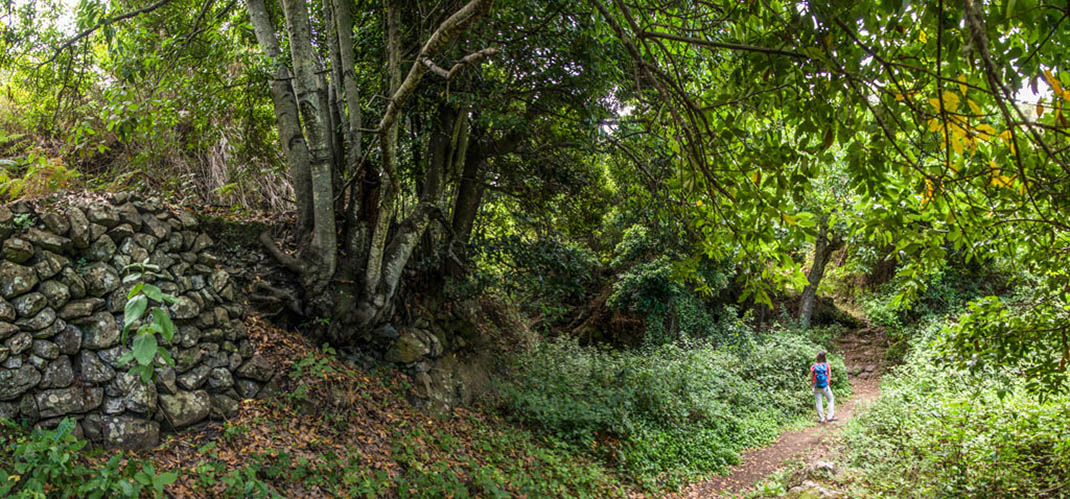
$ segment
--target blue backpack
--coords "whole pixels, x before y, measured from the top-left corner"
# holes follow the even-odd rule
[[[828,386],[828,373],[828,369],[826,364],[822,363],[823,364],[815,364],[814,368],[815,382],[815,388],[824,388]]]

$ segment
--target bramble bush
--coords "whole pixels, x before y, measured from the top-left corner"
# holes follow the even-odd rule
[[[516,377],[502,388],[504,410],[513,418],[612,461],[650,485],[657,481],[720,470],[738,461],[739,450],[773,440],[781,427],[813,414],[813,400],[808,377],[809,367],[821,347],[798,335],[783,332],[718,349],[706,342],[672,343],[630,351],[580,346],[573,340],[541,343],[533,352],[516,360]],[[833,376],[833,389],[839,397],[850,393],[845,377]],[[844,373],[843,360],[833,354],[830,359],[834,373]]]

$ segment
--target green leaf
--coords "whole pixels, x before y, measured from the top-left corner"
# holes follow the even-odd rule
[[[175,482],[178,476],[177,472],[167,472],[161,474],[157,476],[154,482],[158,485],[157,490],[162,491],[163,487],[170,484]]]
[[[144,315],[148,302],[147,298],[143,295],[138,295],[126,303],[124,313],[124,331],[127,330]]]
[[[138,281],[144,276],[140,273],[135,273],[125,276],[122,280],[122,284],[128,284],[132,282]]]
[[[155,307],[152,311],[154,322],[160,326],[160,332],[164,339],[171,341],[175,331],[174,325],[168,313],[163,308]]]
[[[136,336],[133,342],[132,351],[134,357],[141,366],[146,366],[151,364],[156,354],[158,345],[157,340],[154,334],[142,334]]]
[[[152,481],[151,477],[144,471],[138,471],[134,476],[135,480],[139,483],[146,485],[151,485]]]
[[[174,367],[175,363],[170,353],[167,349],[163,348],[158,348],[157,353],[159,357],[163,360],[166,365]]]
[[[146,296],[153,300],[157,302],[161,302],[164,300],[163,295],[164,295],[161,289],[151,284],[145,284],[143,290]]]
[[[143,286],[144,286],[144,283],[137,283],[131,290],[128,294],[128,300],[132,299],[135,296],[141,291]]]
[[[137,366],[136,371],[142,381],[147,384],[152,382],[152,378],[154,373],[154,369],[150,366]]]
[[[804,228],[811,228],[817,225],[816,217],[813,213],[805,212],[800,212],[796,214],[797,220],[797,225]]]

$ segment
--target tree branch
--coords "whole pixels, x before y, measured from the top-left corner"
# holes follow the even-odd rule
[[[484,15],[490,7],[494,0],[472,0],[440,24],[421,49],[416,59],[420,61],[430,58],[464,29],[473,20]],[[387,108],[377,128],[380,133],[384,133],[397,119],[401,109],[407,99],[414,91],[426,68],[423,63],[415,63],[411,67],[409,72],[390,98]]]
[[[50,58],[39,64],[37,67],[41,67],[50,63],[56,59],[62,51],[67,49],[80,40],[90,35],[99,29],[110,24],[128,19],[143,14],[151,12],[171,2],[173,0],[159,0],[158,2],[134,11],[128,12],[105,20],[92,27],[85,30],[63,43],[53,54]]]
[[[802,53],[786,50],[756,46],[725,42],[718,42],[692,37],[676,35],[665,33],[641,31],[637,33],[636,37],[640,39],[650,38],[671,40],[689,44],[709,47],[714,48],[720,48],[741,51],[755,52],[773,55],[778,55],[804,59],[810,58]]]
[[[436,65],[429,57],[423,58],[422,62],[434,73],[450,81],[455,74],[466,66],[473,64],[485,57],[496,55],[500,50],[495,47],[489,47],[466,56],[456,63],[448,70],[442,68]]]

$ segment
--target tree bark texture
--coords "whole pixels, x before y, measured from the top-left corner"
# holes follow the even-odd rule
[[[295,74],[293,82],[309,148],[312,191],[313,219],[314,223],[309,256],[314,263],[315,275],[306,276],[311,285],[310,291],[315,295],[325,290],[335,270],[337,248],[333,204],[333,186],[332,181],[328,110],[323,108],[322,103],[326,98],[320,94],[316,71],[316,55],[311,43],[311,35],[308,9],[304,0],[283,0],[289,38],[289,42]]]
[[[799,310],[799,321],[803,328],[809,328],[815,307],[817,289],[823,277],[828,262],[832,254],[839,247],[838,240],[830,240],[828,223],[827,219],[823,219],[820,224],[818,237],[815,242],[813,263],[808,275],[808,284],[804,289],[800,299]]]
[[[296,98],[291,83],[291,75],[283,59],[275,34],[274,28],[263,0],[247,0],[246,4],[258,43],[266,55],[275,65],[274,79],[270,83],[270,87],[279,139],[286,155],[288,168],[294,187],[297,205],[297,224],[299,233],[308,233],[313,225],[313,219],[310,159],[308,148],[302,131]]]
[[[349,174],[355,174],[362,151],[361,139],[362,113],[359,97],[360,95],[356,79],[355,69],[355,56],[353,48],[353,21],[349,3],[345,0],[333,0],[337,41],[339,49],[340,68],[348,119],[348,127],[346,135],[347,147],[346,167]]]
[[[385,0],[387,20],[387,68],[390,85],[390,99],[377,129],[380,135],[382,159],[381,194],[377,218],[371,235],[365,270],[363,299],[358,312],[358,324],[368,325],[381,318],[396,289],[401,275],[400,270],[407,261],[427,224],[431,209],[422,203],[402,225],[404,229],[399,230],[388,248],[386,235],[390,228],[398,196],[397,169],[397,143],[400,112],[408,98],[412,95],[428,68],[421,61],[432,58],[450,41],[465,30],[477,18],[486,14],[494,0],[472,0],[440,24],[424,44],[404,79],[401,78],[400,25],[400,7],[396,0]]]
[[[460,178],[451,224],[452,234],[455,239],[450,242],[449,251],[456,257],[446,260],[446,272],[453,277],[457,278],[463,276],[467,262],[467,247],[482,198],[484,187],[484,171],[485,159],[477,142],[468,146]]]

